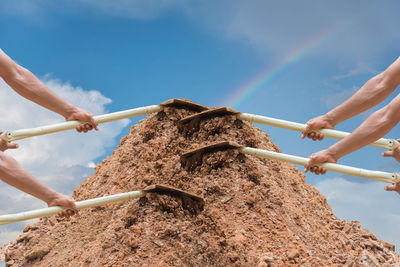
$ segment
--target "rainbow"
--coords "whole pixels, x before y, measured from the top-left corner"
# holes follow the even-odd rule
[[[296,47],[297,48],[289,53],[275,64],[267,68],[258,74],[246,83],[234,91],[230,96],[225,98],[221,103],[220,106],[228,106],[236,108],[244,103],[257,93],[263,89],[288,69],[295,64],[332,38],[346,26],[350,22],[343,22],[331,26],[325,29],[318,34],[309,39],[301,45]]]

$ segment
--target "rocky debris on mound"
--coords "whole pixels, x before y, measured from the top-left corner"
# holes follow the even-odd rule
[[[197,112],[183,108],[168,107],[161,112],[149,116],[132,127],[129,134],[121,140],[120,144],[112,155],[96,166],[94,175],[88,178],[74,192],[74,199],[80,200],[140,189],[152,184],[166,184],[202,196],[205,201],[203,210],[187,208],[180,198],[165,195],[149,194],[141,199],[82,210],[81,215],[66,219],[55,217],[45,218],[34,224],[26,227],[22,235],[7,247],[6,260],[8,266],[285,266],[289,265],[306,266],[394,266],[400,257],[394,252],[394,246],[377,239],[373,233],[361,228],[358,222],[349,222],[336,218],[323,196],[312,185],[305,183],[305,176],[292,165],[271,160],[244,155],[233,149],[204,153],[196,165],[186,168],[181,164],[181,155],[198,147],[222,141],[231,141],[241,145],[276,151],[280,149],[271,142],[269,136],[251,124],[237,119],[234,115],[207,117],[198,122],[199,126],[186,130],[180,120]]]

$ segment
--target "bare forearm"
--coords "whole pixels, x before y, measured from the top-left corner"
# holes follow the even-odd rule
[[[4,153],[0,152],[0,177],[4,182],[21,190],[48,203],[58,194],[55,191],[43,184],[37,180],[30,174],[23,169],[14,159],[5,155]]]
[[[18,70],[16,75],[9,79],[6,79],[6,81],[17,93],[26,98],[38,104],[63,116],[63,117],[67,117],[74,111],[75,107],[66,101],[62,99],[55,94],[50,90],[37,78],[28,70],[18,65]]]
[[[393,84],[387,82],[384,72],[369,80],[364,86],[345,102],[332,110],[325,115],[331,121],[333,125],[337,125],[337,124],[358,114],[375,106],[384,100],[389,95],[395,90],[396,86]]]
[[[332,146],[328,149],[329,153],[337,160],[342,157],[359,149],[377,140],[387,134],[398,122],[398,118],[389,117],[383,108],[373,114],[351,134],[342,140],[338,142]]]

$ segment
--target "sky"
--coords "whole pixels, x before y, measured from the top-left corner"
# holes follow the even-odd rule
[[[50,88],[73,104],[88,110],[96,115],[160,103],[172,98],[186,98],[210,106],[230,106],[240,111],[303,123],[330,110],[347,99],[372,77],[386,69],[400,55],[398,27],[400,3],[396,1],[317,1],[307,0],[303,1],[169,0],[116,0],[112,1],[100,0],[51,1],[47,0],[0,0],[0,48],[19,64],[30,70]],[[145,117],[141,117],[101,125],[99,132],[80,134],[72,131],[18,141],[21,148],[8,152],[41,181],[61,192],[69,195],[89,175],[93,174],[93,166],[112,153],[121,138],[128,133],[130,125]],[[381,239],[400,247],[400,196],[395,193],[382,191],[385,183],[329,172],[323,177],[308,173],[305,181],[314,185],[327,199],[338,218],[360,221],[361,226],[372,231]],[[2,131],[39,126],[62,121],[62,117],[52,113],[20,97],[2,81],[0,81],[0,123]],[[316,142],[300,139],[300,133],[266,126],[256,125],[268,133],[283,153],[306,157],[335,143],[335,139]],[[341,159],[338,163],[362,168],[392,172],[400,172],[399,163],[392,159],[380,157],[380,148],[366,147]],[[2,183],[0,215],[46,207],[43,203]],[[336,126],[338,130],[351,132],[372,113],[389,102],[398,90],[380,105]],[[15,239],[26,223],[17,223],[0,227],[0,244]],[[395,127],[386,137],[398,138],[399,127]]]

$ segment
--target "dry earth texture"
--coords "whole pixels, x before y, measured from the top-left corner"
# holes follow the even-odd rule
[[[204,154],[197,165],[186,167],[181,160],[180,155],[197,147],[221,141],[232,141],[242,145],[275,151],[280,149],[270,141],[269,135],[249,123],[238,120],[232,115],[206,118],[188,125],[179,124],[179,120],[197,112],[188,109],[170,107],[159,113],[150,115],[132,127],[129,134],[121,140],[120,144],[113,154],[95,167],[95,174],[82,183],[74,192],[73,198],[81,200],[140,189],[152,184],[166,184],[202,196],[206,202],[203,209],[189,205],[178,197],[150,194],[140,199],[81,210],[81,215],[66,219],[55,217],[45,218],[32,225],[28,225],[18,239],[5,247],[5,258],[7,266],[291,266],[395,266],[399,260],[393,245],[377,239],[373,233],[361,228],[357,221],[349,222],[336,217],[324,197],[311,185],[305,182],[305,176],[295,167],[289,164],[244,155],[235,150],[218,151]]]

